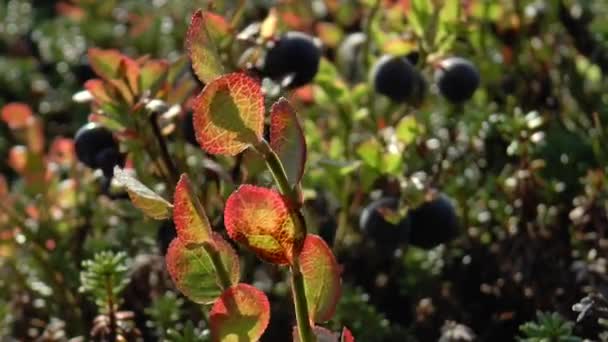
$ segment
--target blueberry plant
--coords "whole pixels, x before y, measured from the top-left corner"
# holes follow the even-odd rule
[[[62,341],[72,337],[100,341],[354,341],[470,341],[479,340],[566,341],[607,340],[606,248],[607,244],[606,112],[607,29],[602,20],[608,8],[604,1],[562,0],[417,0],[209,1],[71,0],[52,2],[8,0],[0,4],[0,279],[0,339]]]

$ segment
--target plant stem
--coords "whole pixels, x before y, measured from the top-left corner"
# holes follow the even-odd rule
[[[292,296],[293,294],[298,331],[300,342],[309,342],[316,341],[316,339],[311,328],[306,295],[302,273],[299,268],[299,262],[297,257],[296,257],[291,268]]]
[[[158,124],[156,115],[152,114],[149,118],[150,125],[151,125],[154,135],[158,143],[160,150],[161,157],[166,168],[169,172],[170,181],[172,181],[171,188],[174,188],[178,181],[179,177],[179,173],[169,153],[165,140],[160,131]]]
[[[228,272],[224,266],[219,253],[215,247],[212,243],[207,241],[203,243],[203,247],[210,257],[216,271],[218,278],[220,287],[225,290],[232,286],[232,283]]]
[[[115,314],[114,307],[113,292],[113,288],[111,278],[109,275],[106,279],[107,302],[108,308],[108,314],[110,326],[109,328],[110,330],[109,335],[110,333],[109,340],[112,341],[117,341],[117,327]]]
[[[269,145],[267,141],[263,140],[254,146],[254,149],[264,157],[266,164],[282,194],[290,199],[293,205],[289,207],[290,216],[293,220],[296,238],[296,241],[303,241],[307,233],[306,224],[304,218],[299,209],[300,203],[299,193],[290,184],[288,180],[283,166],[279,158]],[[306,295],[305,291],[303,278],[299,264],[299,250],[295,250],[291,267],[291,274],[292,290],[297,322],[298,332],[300,338],[300,342],[314,342],[316,339],[311,328]]]

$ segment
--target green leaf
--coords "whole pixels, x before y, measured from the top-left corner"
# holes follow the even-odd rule
[[[210,314],[210,324],[213,341],[229,342],[252,341],[258,341],[268,325],[270,318],[270,305],[268,299],[264,293],[253,286],[241,283],[226,290],[215,303],[212,308]]]
[[[364,142],[355,150],[366,166],[379,170],[381,169],[382,160],[383,156],[383,149],[379,141],[373,138],[371,138]]]
[[[341,293],[340,271],[336,259],[331,250],[323,239],[316,235],[308,234],[305,240],[300,256],[300,268],[303,276],[309,314],[312,321],[319,323],[330,320],[334,313]]]
[[[202,82],[208,83],[225,72],[221,60],[219,50],[219,38],[221,32],[228,31],[228,25],[222,17],[212,13],[199,10],[194,13],[187,33],[186,44],[192,62],[193,70]]]
[[[210,256],[202,245],[190,245],[176,237],[171,243],[167,252],[166,259],[167,269],[173,281],[180,292],[193,301],[200,304],[208,304],[212,303],[219,297],[222,292],[222,288],[219,284],[218,276]],[[230,276],[230,280],[232,284],[238,283],[240,275],[238,257],[229,243],[222,238],[219,234],[213,233],[212,237],[213,245],[216,249],[225,268],[228,272]]]
[[[419,133],[421,133],[421,127],[419,126],[415,116],[411,115],[407,115],[402,118],[399,122],[396,127],[395,133],[398,140],[404,144],[408,145],[414,141]]]
[[[121,185],[126,187],[129,196],[134,206],[143,211],[148,217],[158,220],[162,220],[167,219],[170,215],[172,206],[170,203],[140,182],[134,177],[117,166],[114,167],[114,177]]]

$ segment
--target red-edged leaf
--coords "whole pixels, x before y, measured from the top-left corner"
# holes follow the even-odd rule
[[[319,326],[313,326],[313,332],[317,339],[317,342],[339,342],[339,334],[332,331],[326,328]],[[292,329],[293,342],[300,342],[299,333],[296,325]]]
[[[100,79],[92,79],[87,81],[86,81],[84,85],[85,89],[89,91],[93,97],[94,101],[99,104],[109,103],[113,101],[112,97],[104,82]]]
[[[141,67],[139,79],[139,86],[141,91],[149,90],[152,96],[154,96],[160,86],[167,78],[168,73],[169,69],[169,65],[167,61],[161,60],[149,60]]]
[[[250,144],[254,144],[260,141],[263,133],[264,109],[263,97],[259,83],[243,73],[233,73],[217,78],[208,84],[197,98],[194,107],[194,127],[197,141],[204,150],[212,154],[236,155],[246,149]]]
[[[298,184],[302,177],[307,154],[305,138],[294,109],[285,98],[281,98],[271,107],[270,140],[270,144],[272,148],[278,155],[285,169],[288,179],[292,185]]]
[[[340,271],[336,260],[331,250],[322,238],[316,235],[308,234],[304,242],[302,250],[300,254],[300,268],[303,276],[310,317],[311,321],[319,323],[329,320],[333,315],[341,293]]]
[[[291,262],[296,244],[296,237],[294,224],[290,216],[287,204],[282,196],[274,190],[250,185],[243,185],[231,194],[226,203],[224,217],[226,228],[230,237],[248,247],[261,259],[271,263],[280,264],[287,264]]]
[[[195,73],[202,82],[208,83],[218,76],[224,73],[224,70],[219,53],[219,33],[228,28],[228,25],[222,17],[212,13],[199,10],[193,14],[186,38],[186,46],[192,62],[192,66]]]
[[[128,86],[132,94],[139,94],[140,91],[139,86],[140,66],[132,59],[124,56],[121,59],[119,67],[119,76],[127,81]]]
[[[346,327],[343,327],[341,339],[341,342],[355,342],[355,340],[353,336],[351,331]]]
[[[220,295],[222,291],[218,279],[217,275],[210,256],[202,246],[198,245],[192,248],[188,248],[185,242],[176,237],[171,243],[167,251],[166,260],[167,269],[173,281],[180,292],[193,301],[200,304],[208,304],[214,302]],[[223,239],[219,234],[213,233],[212,238],[213,246],[218,250],[221,259],[226,269],[229,273],[232,284],[237,284],[239,280],[239,262],[238,257],[228,242]]]
[[[97,75],[102,78],[108,80],[116,78],[119,70],[121,60],[123,56],[118,50],[111,49],[109,50],[104,50],[96,48],[90,48],[88,51],[88,56],[89,62],[92,68]]]
[[[19,129],[24,127],[27,123],[30,118],[33,114],[31,109],[28,105],[23,103],[14,102],[5,105],[1,110],[2,120],[6,122],[10,129]]]
[[[186,174],[182,174],[175,190],[174,197],[174,212],[173,216],[178,238],[187,244],[192,243],[201,243],[210,239],[212,231],[209,221],[205,214],[203,209],[195,194],[191,193],[192,187]],[[200,212],[203,216],[199,216]]]
[[[265,294],[255,287],[250,285],[241,283],[226,290],[214,304],[210,313],[210,325],[213,342],[220,342],[258,341],[264,332],[269,322],[270,316],[270,307],[269,302]]]

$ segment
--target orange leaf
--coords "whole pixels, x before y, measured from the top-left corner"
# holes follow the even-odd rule
[[[141,68],[140,72],[139,83],[140,90],[143,91],[150,90],[152,96],[154,96],[156,92],[161,85],[167,78],[168,73],[169,69],[169,65],[166,61],[162,60],[152,60],[146,62]]]
[[[167,251],[166,262],[168,272],[179,291],[194,302],[201,304],[209,304],[214,302],[220,295],[222,291],[219,282],[217,274],[210,256],[202,246],[197,246],[190,249],[180,238],[175,238],[171,243]],[[217,250],[224,265],[230,276],[231,283],[234,284],[238,283],[240,274],[238,256],[234,251],[229,243],[222,238],[219,234],[213,232],[212,239],[213,245]]]
[[[212,339],[215,342],[221,342],[258,341],[264,332],[268,325],[270,317],[270,307],[269,302],[265,294],[255,287],[250,285],[241,283],[226,290],[214,304],[210,313],[210,324]]]
[[[270,144],[272,148],[278,155],[285,169],[288,179],[292,186],[299,183],[303,175],[307,152],[305,138],[294,109],[285,98],[281,98],[271,107],[270,140]]]
[[[300,268],[303,276],[309,312],[311,320],[318,323],[324,322],[332,318],[335,311],[337,303],[340,297],[341,291],[340,273],[336,259],[331,250],[322,238],[316,235],[308,234],[304,242],[302,250],[300,254]]]
[[[10,129],[19,129],[24,127],[30,118],[33,114],[31,109],[28,105],[23,103],[14,102],[5,105],[2,109],[2,120],[6,122]]]
[[[174,197],[174,211],[173,216],[178,238],[187,244],[194,243],[201,243],[210,239],[212,230],[209,222],[200,203],[196,197],[191,191],[192,187],[186,174],[182,174],[175,190]],[[201,213],[202,217],[198,215]]]
[[[192,66],[195,73],[202,82],[208,83],[218,76],[224,73],[224,69],[220,58],[218,45],[222,32],[227,32],[229,27],[224,18],[215,14],[198,10],[193,14],[186,38],[186,46],[192,62]]]
[[[277,191],[251,185],[243,185],[231,194],[226,203],[224,215],[226,228],[230,237],[251,249],[261,259],[271,263],[280,264],[289,264],[293,257],[296,240],[294,224],[290,216],[287,204],[282,196]]]
[[[132,94],[139,94],[140,90],[139,85],[140,67],[135,61],[130,58],[123,56],[121,59],[119,66],[119,76],[123,77],[127,82],[128,86],[130,89]]]
[[[264,119],[264,104],[263,97],[259,83],[243,73],[233,73],[218,78],[209,83],[195,100],[194,111],[194,127],[197,141],[204,150],[212,154],[236,155],[246,149],[249,145],[258,143],[262,139]]]
[[[113,100],[104,82],[100,79],[92,79],[87,81],[86,81],[84,85],[85,89],[89,91],[93,97],[93,98],[97,104],[102,104],[112,102]]]

